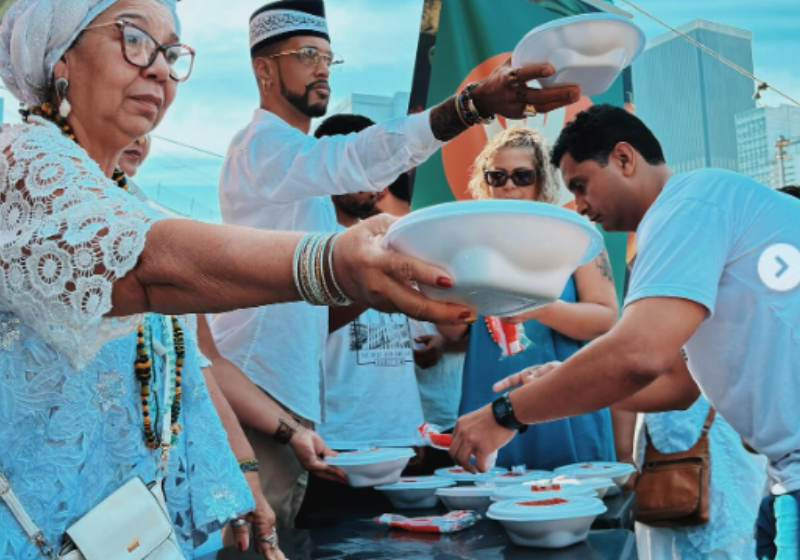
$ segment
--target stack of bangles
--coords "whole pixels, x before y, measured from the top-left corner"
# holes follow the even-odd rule
[[[455,103],[457,112],[462,122],[465,126],[470,127],[476,124],[488,124],[494,121],[495,117],[491,116],[487,118],[480,115],[476,108],[471,96],[470,91],[477,85],[476,81],[469,84],[460,92],[455,97]]]
[[[318,306],[348,306],[354,302],[342,291],[335,277],[333,266],[333,252],[339,234],[308,233],[302,238],[295,251],[293,265],[293,274],[295,285],[302,299],[310,304]]]

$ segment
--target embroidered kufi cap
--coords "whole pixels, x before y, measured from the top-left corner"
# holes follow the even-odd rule
[[[330,41],[325,14],[325,7],[322,0],[280,0],[268,4],[256,11],[250,18],[250,45],[252,54],[267,45],[296,36],[314,36],[323,38]]]

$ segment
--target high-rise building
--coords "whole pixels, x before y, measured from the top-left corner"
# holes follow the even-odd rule
[[[671,31],[648,42],[646,50],[633,67],[633,80],[636,112],[661,141],[668,163],[675,172],[684,172],[708,166],[738,171],[735,115],[754,108],[754,86],[752,81]],[[753,69],[751,32],[702,20],[694,20],[677,30],[752,73]]]
[[[329,115],[346,113],[363,115],[378,123],[397,117],[406,115],[408,112],[410,96],[409,92],[398,92],[391,96],[385,96],[357,93],[353,93],[348,96],[328,113]]]
[[[736,131],[739,171],[766,185],[776,188],[791,184],[800,185],[800,108],[787,105],[776,107],[763,107],[747,111],[736,116]],[[777,147],[776,142],[782,138],[784,142],[783,146]]]

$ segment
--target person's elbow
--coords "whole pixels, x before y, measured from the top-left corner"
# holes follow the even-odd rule
[[[625,370],[629,380],[637,390],[646,387],[668,372],[672,364],[671,360],[666,356],[661,356],[659,352],[652,352],[631,348],[625,360]]]

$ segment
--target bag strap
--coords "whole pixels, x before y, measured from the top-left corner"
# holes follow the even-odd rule
[[[11,487],[7,478],[0,470],[0,498],[8,507],[12,515],[18,522],[28,538],[36,545],[42,555],[48,558],[55,558],[52,548],[45,539],[42,530],[35,524],[26,511]]]
[[[709,406],[709,411],[707,415],[703,426],[702,435],[707,435],[715,418],[716,412],[713,406]]]
[[[710,406],[708,413],[705,419],[701,433],[701,437],[707,436],[710,429],[715,419],[716,412],[713,406]],[[646,445],[649,447],[654,448],[646,421],[645,420],[644,425],[646,440]]]

